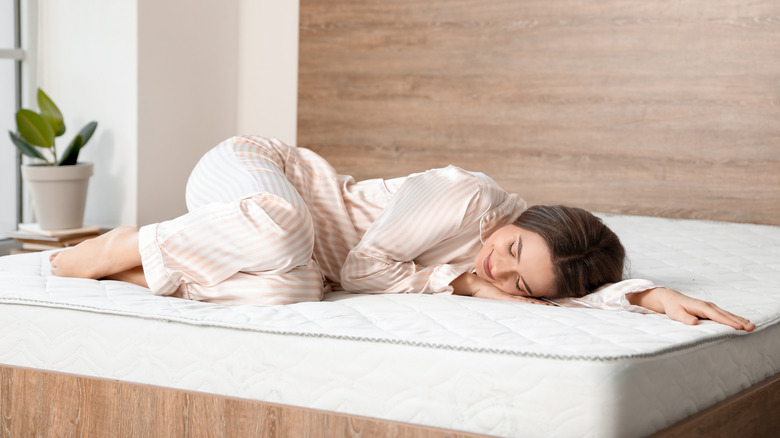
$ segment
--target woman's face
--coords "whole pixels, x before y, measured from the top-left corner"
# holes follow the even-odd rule
[[[511,224],[502,227],[490,235],[475,259],[476,275],[492,284],[501,290],[512,295],[540,298],[553,296],[554,274],[551,254],[547,244],[539,234]]]

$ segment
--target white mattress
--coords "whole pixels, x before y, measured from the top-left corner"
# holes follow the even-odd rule
[[[758,328],[749,335],[709,321],[689,327],[660,315],[550,307],[447,296],[330,294],[324,302],[270,307],[248,306],[226,307],[150,295],[147,289],[119,282],[48,277],[47,253],[2,257],[0,265],[0,363],[165,386],[473,432],[506,436],[641,436],[662,429],[780,371],[780,227],[619,216],[605,216],[630,251],[633,276],[647,278],[716,303],[755,322]]]

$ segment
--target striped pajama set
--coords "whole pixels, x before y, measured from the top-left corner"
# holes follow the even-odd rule
[[[389,180],[376,179],[358,182],[349,176],[338,174],[325,160],[312,151],[262,137],[233,137],[217,145],[198,162],[187,183],[186,198],[189,213],[172,220],[140,227],[139,246],[146,281],[153,293],[226,304],[285,304],[318,300],[333,287],[353,292],[382,293],[452,293],[450,282],[465,272],[473,272],[473,261],[483,242],[494,230],[513,222],[527,206],[517,195],[504,192],[490,177],[451,166]],[[618,301],[631,287],[622,283],[622,290],[611,292]]]

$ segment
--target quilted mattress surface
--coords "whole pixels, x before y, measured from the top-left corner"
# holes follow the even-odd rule
[[[619,234],[629,252],[632,277],[647,278],[718,305],[752,320],[758,328],[750,335],[706,320],[691,327],[660,316],[582,308],[563,308],[500,302],[457,296],[328,294],[324,302],[277,306],[222,306],[151,295],[147,289],[120,282],[51,277],[46,253],[0,257],[0,363],[213,393],[473,432],[505,436],[641,436],[660,430],[780,371],[780,227],[625,216],[604,216],[605,221]]]

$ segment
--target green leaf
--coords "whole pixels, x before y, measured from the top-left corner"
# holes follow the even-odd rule
[[[16,113],[16,120],[19,133],[26,141],[34,145],[50,148],[54,145],[54,133],[51,127],[42,116],[30,110],[22,109]]]
[[[66,129],[61,112],[51,99],[39,88],[37,96],[41,115],[50,125],[56,137],[58,137],[64,134]]]
[[[97,127],[97,122],[92,121],[82,128],[82,129],[79,133],[83,140],[81,147],[85,146],[93,134]]]
[[[60,161],[55,165],[59,166],[68,165],[75,165],[77,162],[79,154],[81,147],[85,144],[80,133],[72,141],[67,148]]]
[[[9,131],[10,138],[20,151],[23,154],[30,157],[46,160],[46,159],[34,146],[30,144],[26,141],[19,135]]]

